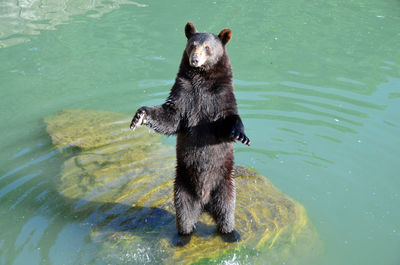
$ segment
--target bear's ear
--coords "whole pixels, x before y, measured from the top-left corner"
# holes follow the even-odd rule
[[[193,23],[192,22],[188,22],[185,27],[185,34],[188,40],[189,39],[193,36],[192,35],[198,32]]]
[[[222,45],[226,45],[228,43],[232,36],[232,33],[230,29],[224,29],[219,33],[218,37],[221,41],[224,44]]]

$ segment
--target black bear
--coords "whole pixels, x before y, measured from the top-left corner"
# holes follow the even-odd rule
[[[231,233],[234,228],[235,190],[233,174],[234,158],[233,145],[234,141],[238,140],[245,144],[250,145],[250,140],[245,134],[243,125],[238,112],[233,87],[233,76],[230,62],[225,46],[231,38],[232,34],[230,29],[223,29],[218,36],[210,33],[199,33],[191,22],[185,25],[185,33],[187,41],[175,82],[165,103],[157,106],[139,108],[134,116],[130,127],[134,130],[139,125],[146,125],[158,132],[167,135],[177,134],[176,154],[177,158],[176,175],[174,186],[174,201],[176,212],[176,224],[179,235],[187,235],[191,234],[202,211],[208,211],[216,221],[218,229],[221,233]]]

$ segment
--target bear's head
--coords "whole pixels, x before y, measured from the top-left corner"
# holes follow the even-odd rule
[[[228,43],[232,36],[232,33],[230,29],[225,29],[220,32],[218,36],[213,34],[207,33],[199,33],[193,24],[194,23],[188,22],[185,27],[185,34],[188,40],[185,51],[188,57],[190,67],[201,68],[208,68],[216,64],[225,52],[225,45]]]

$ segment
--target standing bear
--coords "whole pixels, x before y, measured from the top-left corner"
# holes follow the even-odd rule
[[[192,233],[197,221],[203,210],[209,212],[216,221],[218,230],[224,234],[233,232],[234,228],[235,192],[235,187],[233,175],[234,157],[233,144],[235,140],[240,140],[243,144],[250,145],[250,140],[245,134],[243,125],[238,112],[233,87],[233,77],[231,65],[225,47],[231,38],[232,34],[230,29],[223,29],[218,36],[210,33],[199,33],[191,22],[186,24],[185,31],[187,42],[175,82],[165,103],[161,105],[139,108],[133,118],[130,127],[133,131],[139,125],[146,125],[157,132],[166,135],[177,135],[176,155],[177,159],[176,174],[174,185],[174,201],[176,212],[176,222],[178,233],[182,235],[188,235]]]

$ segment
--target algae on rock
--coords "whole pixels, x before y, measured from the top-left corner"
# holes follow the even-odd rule
[[[130,118],[122,114],[95,111],[73,110],[65,110],[46,119],[47,129],[54,145],[58,148],[78,147],[69,154],[62,168],[62,175],[58,190],[71,205],[71,211],[82,220],[91,224],[91,240],[102,245],[102,261],[124,263],[161,263],[174,264],[178,262],[183,264],[202,263],[217,263],[234,259],[246,264],[274,264],[278,262],[295,263],[298,259],[312,257],[318,248],[318,238],[305,210],[301,205],[278,190],[264,177],[249,169],[242,167],[235,167],[235,177],[237,196],[235,219],[236,224],[235,228],[242,238],[236,243],[227,243],[216,231],[215,224],[209,214],[203,213],[189,243],[181,247],[176,247],[177,234],[175,224],[175,211],[173,205],[173,183],[175,163],[174,148],[163,144],[159,135],[150,132],[145,128],[140,128],[133,133],[128,129]]]

